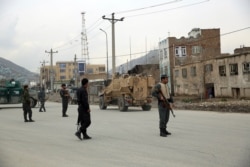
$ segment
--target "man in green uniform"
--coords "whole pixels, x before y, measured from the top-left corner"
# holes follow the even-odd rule
[[[161,82],[155,85],[152,95],[158,99],[158,106],[159,116],[159,120],[160,136],[165,137],[167,137],[167,135],[171,135],[171,133],[167,131],[167,124],[169,120],[170,110],[166,105],[168,103],[169,103],[171,108],[172,108],[173,100],[172,96],[170,95],[170,91],[168,85],[167,86],[168,80],[168,76],[166,75],[161,75]]]
[[[32,111],[30,105],[30,97],[28,87],[28,85],[24,85],[23,95],[22,102],[23,106],[22,106],[23,108],[24,122],[34,122],[34,120],[32,120]],[[28,114],[29,119],[28,121],[27,116]]]
[[[46,112],[45,105],[45,91],[44,87],[42,87],[38,95],[38,99],[39,99],[41,105],[40,106],[39,112],[44,112],[42,111]]]

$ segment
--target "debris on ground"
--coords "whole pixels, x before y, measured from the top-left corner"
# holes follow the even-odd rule
[[[178,97],[174,97],[175,104],[175,108],[173,109],[190,110],[209,111],[225,112],[242,113],[250,113],[250,99],[242,99],[222,98],[200,99],[196,97],[176,96]],[[61,98],[59,94],[60,93],[54,93],[49,95],[49,97],[48,101],[59,102],[61,102]],[[157,102],[155,98],[152,104],[152,107],[157,107]],[[97,104],[98,106],[98,103],[90,103],[93,104]]]

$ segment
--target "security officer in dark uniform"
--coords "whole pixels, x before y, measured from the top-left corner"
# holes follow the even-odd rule
[[[28,85],[24,85],[23,90],[22,106],[23,108],[24,122],[34,122],[34,120],[32,120],[32,112],[30,104],[30,97],[28,87]],[[27,116],[28,114],[29,119],[28,121]]]
[[[152,95],[158,99],[158,106],[159,116],[159,120],[160,136],[165,137],[167,137],[167,135],[171,135],[171,133],[166,130],[167,128],[167,124],[169,120],[170,111],[168,107],[166,107],[164,100],[167,100],[170,105],[171,109],[173,104],[173,99],[170,93],[170,92],[169,88],[167,84],[168,82],[168,76],[166,75],[161,75],[161,82],[155,85],[154,89],[153,90]]]
[[[67,90],[66,89],[66,85],[64,84],[61,85],[62,89],[60,91],[60,95],[62,99],[62,117],[68,117],[68,115],[66,114],[68,106],[68,101],[70,96]]]
[[[82,83],[82,87],[77,90],[77,94],[78,110],[78,122],[76,123],[80,124],[80,128],[78,130],[75,134],[80,140],[82,140],[81,136],[81,132],[83,135],[83,139],[91,139],[91,137],[87,135],[87,128],[90,126],[91,122],[90,112],[91,112],[89,105],[88,98],[88,94],[87,90],[88,84],[88,80],[87,78],[83,78],[81,82]]]

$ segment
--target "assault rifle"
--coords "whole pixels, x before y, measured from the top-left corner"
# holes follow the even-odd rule
[[[163,102],[163,106],[164,108],[168,108],[171,112],[172,116],[175,117],[174,111],[173,110],[170,105],[170,104],[163,94],[161,90],[159,90],[159,92],[163,98],[164,99]]]

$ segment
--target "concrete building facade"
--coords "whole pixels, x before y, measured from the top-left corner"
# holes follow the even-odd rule
[[[174,67],[182,65],[210,59],[214,57],[217,57],[221,55],[220,31],[220,29],[205,29],[193,28],[188,34],[188,38],[182,37],[178,39],[175,37],[169,37],[159,42],[159,62],[160,74],[167,74],[169,77],[169,84],[172,94],[175,94],[175,86],[177,85],[175,82],[175,78],[173,77],[174,73]]]
[[[100,79],[101,78],[106,79],[106,71],[105,64],[86,64],[86,70],[85,74],[81,75],[78,72],[78,66],[77,62],[71,61],[60,61],[55,63],[57,64],[53,66],[53,72],[51,73],[51,66],[42,66],[40,69],[41,82],[43,86],[45,83],[46,88],[50,88],[50,86],[51,74],[53,75],[53,79],[56,88],[62,83],[72,84],[73,82],[75,85],[79,85],[81,78],[86,77],[90,79],[96,78]]]
[[[223,54],[219,56],[205,60],[198,61],[192,63],[175,66],[174,71],[174,85],[176,95],[200,95],[205,98],[214,97],[222,97],[245,98],[250,98],[250,47],[244,47],[242,48],[235,49],[234,54]]]

